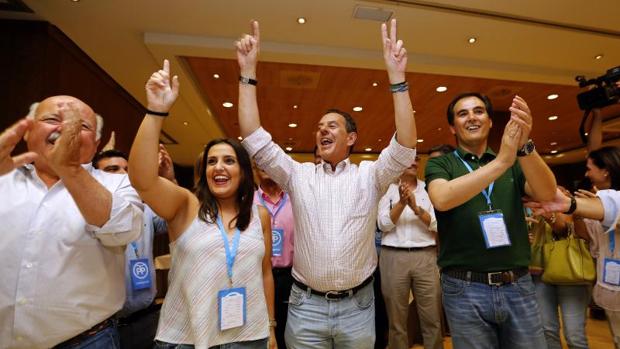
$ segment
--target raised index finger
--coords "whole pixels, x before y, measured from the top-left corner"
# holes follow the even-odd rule
[[[382,41],[385,45],[385,43],[388,38],[387,30],[387,26],[386,23],[382,23],[381,25],[381,29]]]
[[[254,20],[252,22],[252,37],[253,35],[258,42],[260,38],[260,32],[259,25],[258,21]]]
[[[163,66],[163,70],[167,73],[169,74],[170,72],[170,65],[168,60],[166,59],[164,59]]]

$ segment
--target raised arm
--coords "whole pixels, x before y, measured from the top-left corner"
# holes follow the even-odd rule
[[[541,201],[550,200],[554,197],[556,185],[557,185],[554,174],[535,149],[534,151],[527,155],[518,157],[519,163],[523,171],[526,180],[525,191],[527,195]],[[519,146],[523,146],[528,140],[533,124],[533,120],[530,109],[524,99],[518,96],[514,96],[512,105],[509,109],[511,113],[511,120],[520,125],[522,131]]]
[[[518,124],[511,120],[506,125],[502,139],[502,143],[497,157],[486,165],[479,168],[472,172],[460,177],[449,180],[441,178],[436,179],[427,184],[428,193],[434,208],[439,211],[446,211],[461,205],[480,193],[484,190],[514,164],[521,134],[521,129]]]
[[[388,31],[387,24],[383,23],[381,26],[383,49],[383,54],[389,78],[390,84],[395,84],[406,83],[407,52],[404,46],[402,40],[397,39],[397,24],[395,19],[391,19],[390,24],[389,36]],[[415,148],[417,141],[417,135],[414,114],[410,97],[408,90],[404,88],[392,93],[394,106],[397,137],[397,141],[402,145],[409,148]]]
[[[182,206],[187,203],[189,192],[165,178],[158,176],[159,164],[159,138],[164,118],[147,112],[133,142],[129,158],[129,173],[130,181],[141,197],[158,215],[168,221],[172,220]],[[148,111],[159,113],[168,113],[178,96],[179,84],[177,75],[170,79],[170,69],[168,60],[165,60],[162,69],[154,73],[146,83],[147,107]]]
[[[239,82],[239,90],[238,115],[241,135],[244,138],[251,134],[261,126],[257,102],[256,85],[246,82]],[[240,69],[240,77],[256,81],[256,69],[260,40],[259,25],[257,21],[251,21],[251,35],[245,34],[235,43],[238,62]]]

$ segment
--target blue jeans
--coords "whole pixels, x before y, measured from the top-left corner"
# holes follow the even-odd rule
[[[246,341],[231,343],[223,344],[210,347],[210,349],[266,349],[268,346],[269,337],[264,339],[257,340],[251,341]],[[193,349],[196,347],[194,345],[184,344],[176,344],[159,341],[155,341],[154,349]]]
[[[513,283],[500,286],[491,286],[480,283],[461,280],[442,274],[441,278],[443,302],[449,325],[454,349],[467,349],[471,348],[482,349],[527,349],[534,348],[538,349],[546,347],[535,291],[535,287],[529,274],[522,277]]]
[[[100,331],[94,335],[85,339],[79,343],[72,346],[64,347],[61,348],[65,349],[120,349],[119,336],[117,330],[115,326],[110,326]]]
[[[534,282],[536,286],[536,293],[542,317],[543,327],[548,349],[561,349],[560,334],[560,326],[558,312],[558,305],[561,309],[562,319],[562,323],[564,327],[564,336],[569,348],[574,349],[581,348],[579,349],[588,348],[587,338],[585,331],[586,312],[590,299],[590,285],[578,285],[574,286],[566,285],[552,285],[542,282],[539,277],[534,277]]]
[[[290,349],[329,349],[334,348],[373,349],[375,340],[375,326],[374,293],[372,282],[350,297],[346,297],[338,300],[328,300],[323,297],[302,290],[296,285],[292,286],[289,299],[288,318],[285,333],[286,346]]]

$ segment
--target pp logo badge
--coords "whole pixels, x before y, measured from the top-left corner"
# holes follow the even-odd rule
[[[272,243],[275,245],[280,245],[281,235],[281,234],[279,231],[275,230],[273,231],[272,232]]]
[[[139,279],[144,279],[149,276],[148,275],[148,266],[143,262],[138,262],[133,265],[132,271],[134,276]]]

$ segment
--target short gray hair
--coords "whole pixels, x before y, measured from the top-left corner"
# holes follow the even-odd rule
[[[102,116],[96,113],[95,112],[96,122],[96,140],[99,140],[101,137],[104,121]],[[31,104],[28,115],[25,117],[34,120],[35,114],[40,102],[36,102]]]

